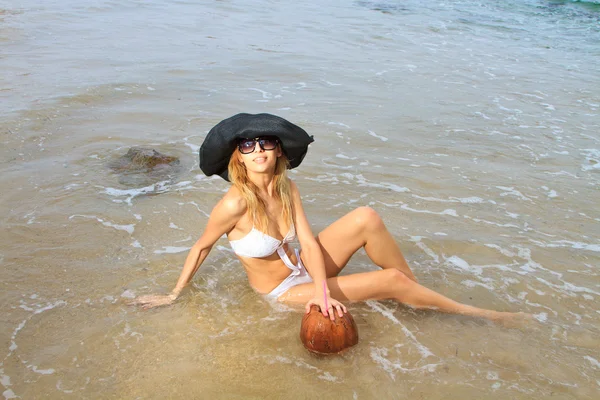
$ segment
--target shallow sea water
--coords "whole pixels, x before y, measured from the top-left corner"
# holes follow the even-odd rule
[[[600,220],[597,203],[600,167],[600,5],[593,2],[549,1],[349,1],[318,2],[182,1],[5,1],[0,1],[1,88],[0,133],[1,286],[0,381],[4,398],[307,398],[534,398],[593,399],[600,388],[599,296]],[[536,321],[526,327],[508,328],[468,318],[412,310],[390,301],[348,304],[360,330],[360,344],[339,357],[314,357],[305,351],[298,337],[301,314],[287,307],[271,305],[253,292],[225,239],[218,242],[183,297],[173,307],[144,311],[124,305],[132,296],[170,291],[179,275],[187,250],[200,235],[212,207],[229,186],[223,180],[203,176],[197,165],[197,151],[206,133],[217,121],[239,112],[271,112],[300,125],[316,137],[302,166],[290,174],[302,191],[304,205],[315,233],[357,206],[372,206],[383,217],[421,283],[459,301],[486,308],[533,313]],[[182,171],[169,179],[138,186],[124,185],[106,165],[135,145],[148,146],[181,158]],[[344,274],[375,269],[363,252],[354,256]]]

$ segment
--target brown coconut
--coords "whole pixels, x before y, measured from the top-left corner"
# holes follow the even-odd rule
[[[309,313],[304,315],[301,325],[300,336],[302,342],[306,349],[313,353],[322,354],[335,354],[355,345],[358,343],[358,332],[357,327],[350,313],[346,313],[340,318],[336,311],[335,321],[331,321],[329,317],[324,317],[317,305],[312,305]]]

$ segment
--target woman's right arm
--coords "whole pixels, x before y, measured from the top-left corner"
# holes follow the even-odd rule
[[[129,303],[131,305],[139,305],[146,309],[164,305],[168,305],[174,302],[180,294],[184,287],[188,284],[208,255],[214,244],[219,238],[233,229],[246,210],[244,202],[235,190],[230,190],[217,204],[212,211],[203,234],[192,247],[187,256],[182,271],[175,287],[169,295],[147,295],[138,297]]]

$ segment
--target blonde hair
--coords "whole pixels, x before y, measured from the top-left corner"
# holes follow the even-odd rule
[[[259,195],[259,189],[248,177],[245,165],[241,163],[238,157],[236,148],[229,159],[228,170],[229,178],[233,185],[239,190],[247,205],[247,209],[251,217],[256,228],[262,232],[268,233],[269,220],[266,211],[266,203]],[[283,152],[277,159],[274,176],[274,194],[281,202],[284,219],[290,227],[294,220],[293,205],[290,181],[287,176],[287,170],[289,167],[289,161]]]

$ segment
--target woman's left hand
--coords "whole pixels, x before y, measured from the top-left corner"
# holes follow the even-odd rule
[[[306,304],[305,308],[307,315],[310,311],[310,309],[313,304],[319,306],[320,309],[323,315],[327,317],[328,316],[332,321],[335,320],[335,309],[340,318],[344,316],[342,315],[347,312],[346,307],[340,302],[332,298],[328,294],[327,299],[327,308],[325,305],[325,299],[322,295],[316,297],[312,299]]]

